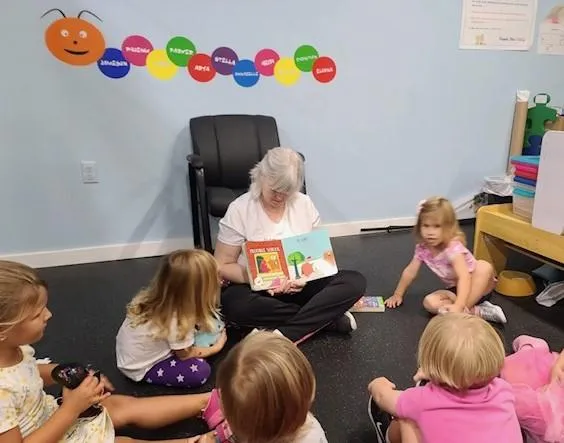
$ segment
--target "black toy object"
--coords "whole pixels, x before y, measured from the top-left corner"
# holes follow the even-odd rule
[[[54,381],[63,386],[71,390],[76,389],[89,374],[91,374],[100,379],[101,375],[100,371],[95,369],[91,366],[84,366],[78,363],[68,363],[66,364],[59,364],[52,370],[51,375]],[[83,412],[80,416],[81,418],[88,417],[96,417],[103,409],[98,405],[94,405]],[[62,404],[62,399],[58,399],[58,403]]]

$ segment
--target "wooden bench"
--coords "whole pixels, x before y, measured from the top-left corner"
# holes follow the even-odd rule
[[[477,210],[474,244],[474,254],[477,259],[482,259],[491,263],[498,274],[505,269],[509,250],[513,250],[564,271],[564,236],[556,235],[540,229],[534,228],[529,221],[513,214],[511,204],[495,205],[483,206]]]

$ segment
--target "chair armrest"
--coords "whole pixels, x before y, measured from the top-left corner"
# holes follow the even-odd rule
[[[190,166],[196,169],[203,169],[204,165],[202,160],[200,156],[197,154],[188,154],[186,158],[188,162],[189,166]]]

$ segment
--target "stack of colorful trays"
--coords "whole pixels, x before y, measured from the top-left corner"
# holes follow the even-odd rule
[[[540,156],[532,156],[523,155],[511,157],[511,162],[513,169],[513,213],[530,221],[532,218],[535,194]]]

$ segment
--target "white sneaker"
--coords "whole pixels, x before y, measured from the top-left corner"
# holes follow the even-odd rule
[[[493,304],[487,301],[483,301],[480,305],[477,306],[480,317],[487,321],[501,323],[503,324],[508,323],[506,317],[501,307]]]

